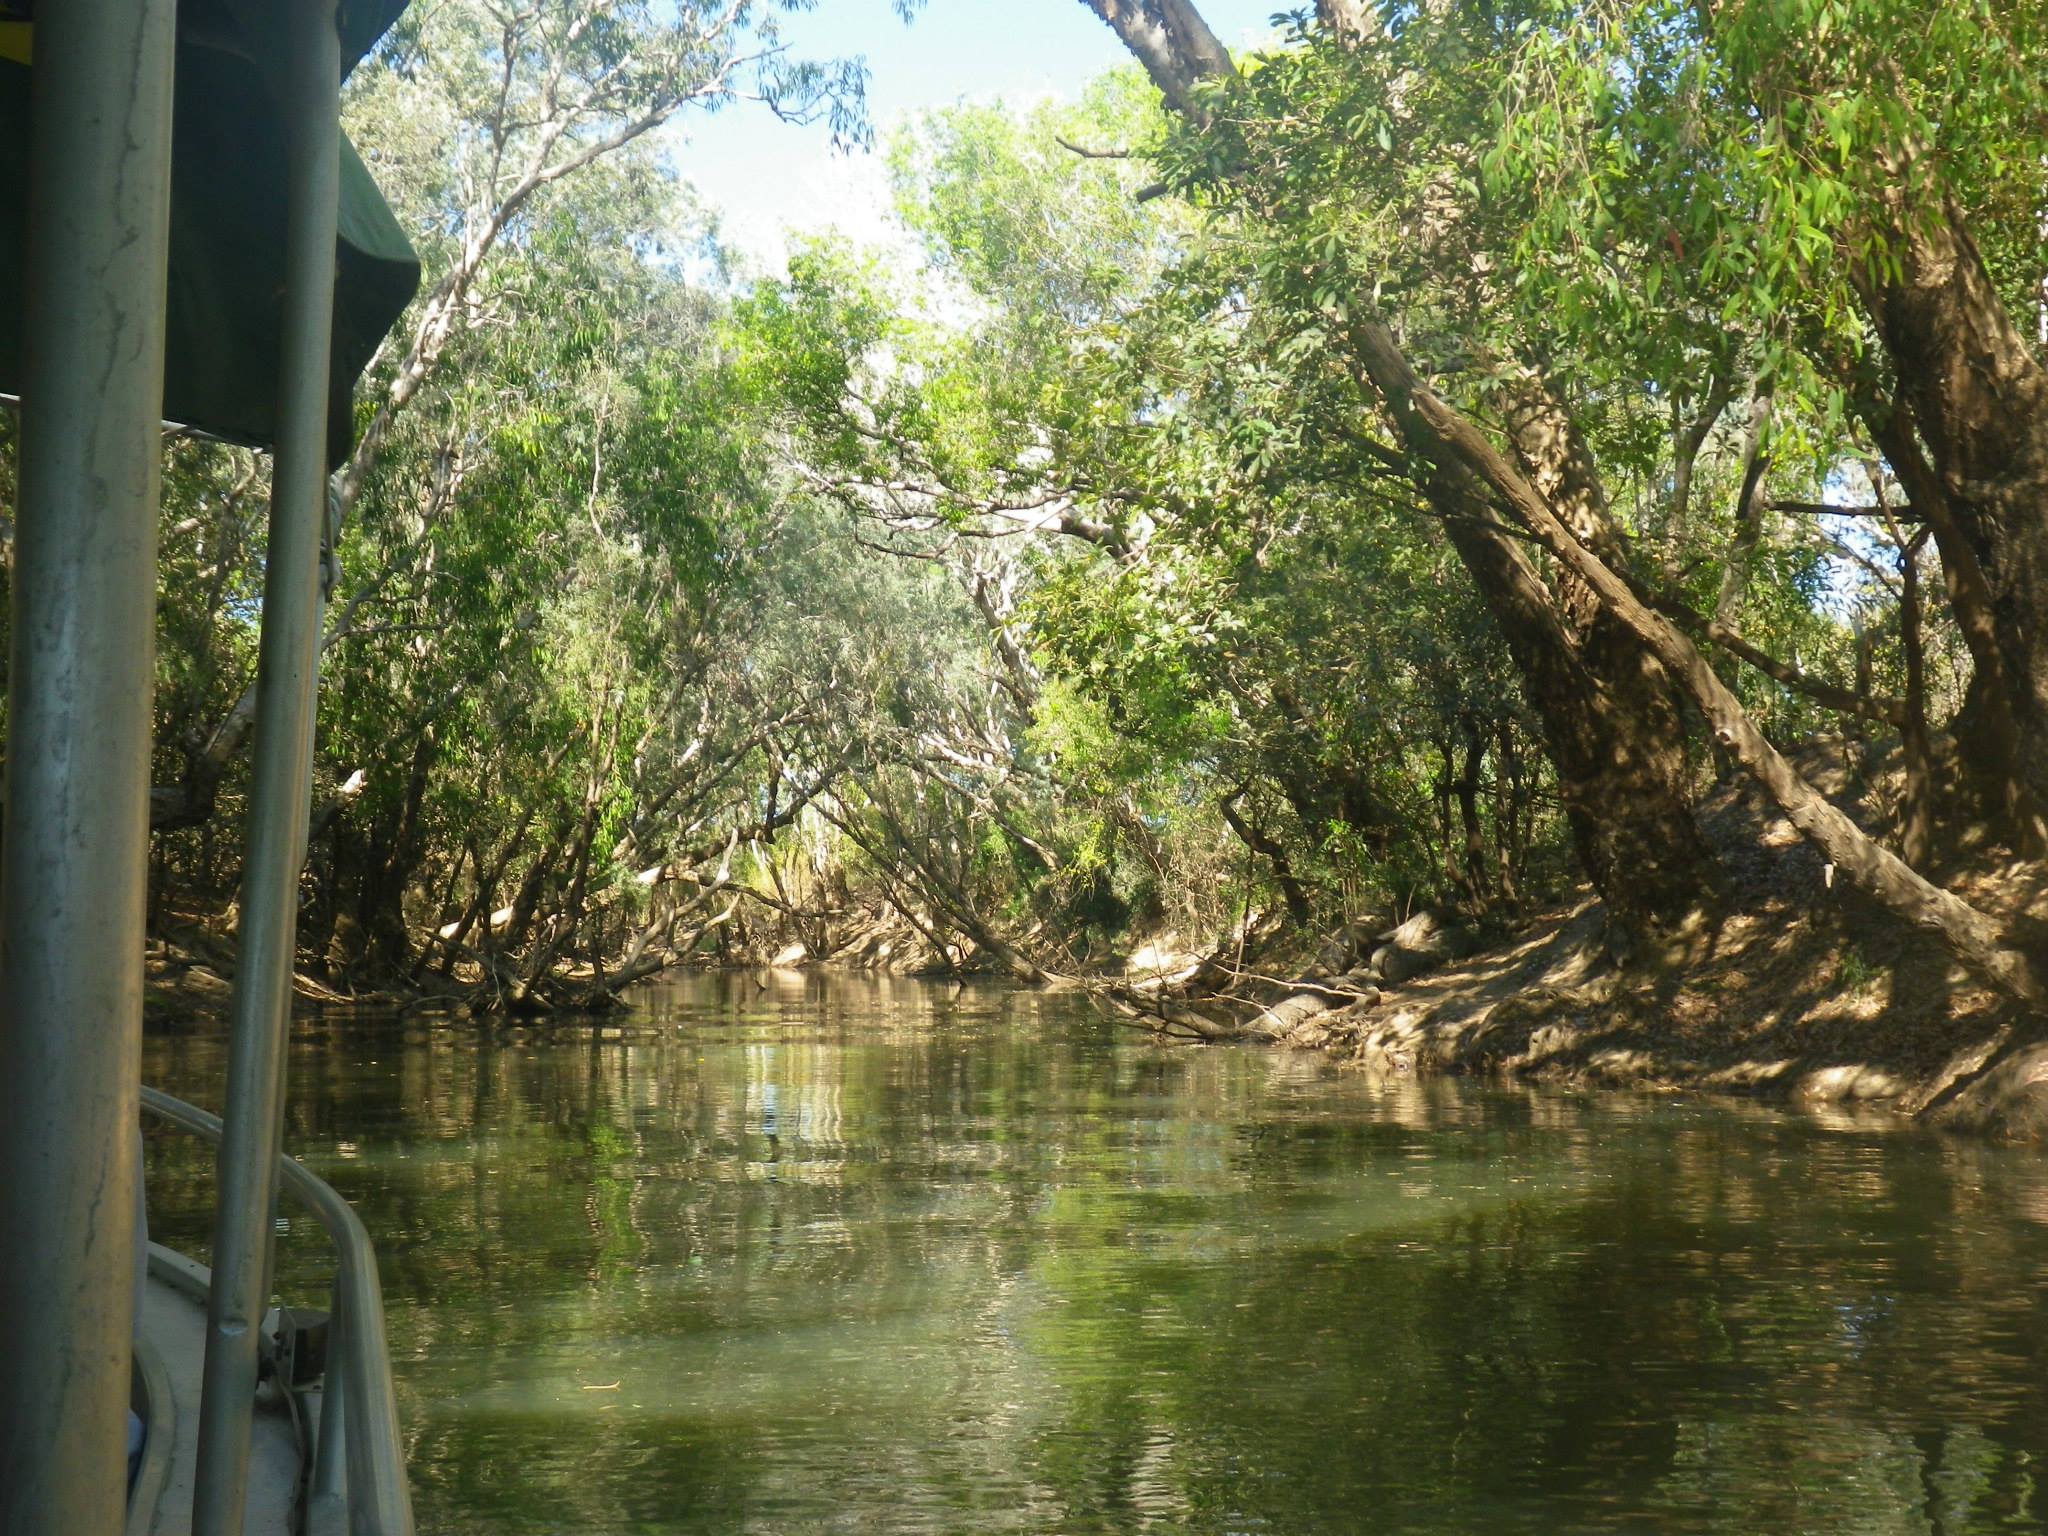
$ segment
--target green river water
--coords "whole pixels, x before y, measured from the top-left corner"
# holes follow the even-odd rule
[[[708,977],[649,991],[628,1016],[521,1030],[457,1021],[318,1021],[297,1028],[290,1060],[290,1148],[356,1203],[378,1242],[421,1532],[433,1536],[533,1533],[1472,1532],[1963,1533],[2048,1530],[2048,1259],[2048,1156],[1866,1123],[1831,1125],[1724,1101],[1337,1077],[1316,1060],[1278,1051],[1155,1047],[1067,997],[896,980]],[[153,1234],[203,1255],[210,1184],[192,1142],[151,1132]],[[212,1030],[148,1038],[144,1080],[214,1107],[226,1044]],[[280,1245],[285,1290],[314,1304],[323,1240],[302,1217]]]

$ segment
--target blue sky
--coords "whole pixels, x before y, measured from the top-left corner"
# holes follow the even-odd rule
[[[868,105],[879,136],[908,113],[961,100],[1026,102],[1073,95],[1087,78],[1128,61],[1113,34],[1076,0],[931,0],[907,26],[895,15],[890,0],[821,0],[816,11],[791,17],[788,29],[798,53],[815,57],[864,56],[870,69]],[[692,113],[680,123],[672,150],[679,170],[723,216],[726,241],[766,268],[779,267],[785,250],[782,232],[836,226],[867,242],[882,239],[887,190],[874,157],[834,153],[825,126],[798,127],[781,123],[759,106],[742,103],[710,117]],[[1236,48],[1270,35],[1269,17],[1291,0],[1204,0],[1200,8],[1223,41]]]

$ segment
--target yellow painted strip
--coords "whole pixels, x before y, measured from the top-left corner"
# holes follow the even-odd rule
[[[23,22],[0,22],[0,58],[27,65],[32,63],[32,45],[33,23]]]

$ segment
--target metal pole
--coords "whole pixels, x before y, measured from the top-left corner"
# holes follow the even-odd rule
[[[270,1215],[281,1133],[280,1085],[287,1029],[310,764],[310,722],[316,686],[319,559],[325,507],[327,409],[338,203],[340,58],[335,0],[291,0],[289,77],[282,97],[287,115],[287,244],[279,412],[259,662],[253,774],[240,920],[194,1506],[196,1536],[241,1536],[259,1332],[265,1308]]]
[[[331,1293],[327,1347],[327,1361],[323,1379],[316,1454],[310,1492],[313,1498],[345,1502],[346,1488],[347,1342],[345,1332],[347,1326],[345,1281],[338,1276]]]
[[[23,396],[4,841],[0,870],[0,1420],[0,1529],[12,1536],[109,1536],[123,1524],[125,1423],[130,1393],[141,1018],[174,21],[171,0],[73,0],[43,7],[35,29],[26,294]]]

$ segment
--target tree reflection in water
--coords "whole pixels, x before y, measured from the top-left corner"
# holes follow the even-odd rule
[[[300,1027],[291,1056],[291,1145],[354,1200],[379,1238],[422,1529],[443,1532],[1522,1531],[1965,1533],[2048,1528],[2034,1479],[2048,1443],[2048,1164],[2033,1153],[1691,1100],[1329,1077],[1313,1060],[1269,1051],[1154,1049],[1059,996],[860,979],[708,977],[656,991],[625,1022],[510,1030],[461,1022],[326,1021]],[[152,1139],[157,1230],[203,1250],[207,1175],[189,1143]],[[147,1078],[203,1103],[216,1097],[225,1043],[205,1034],[150,1038]],[[282,1245],[285,1285],[318,1270],[317,1242],[302,1222]]]

